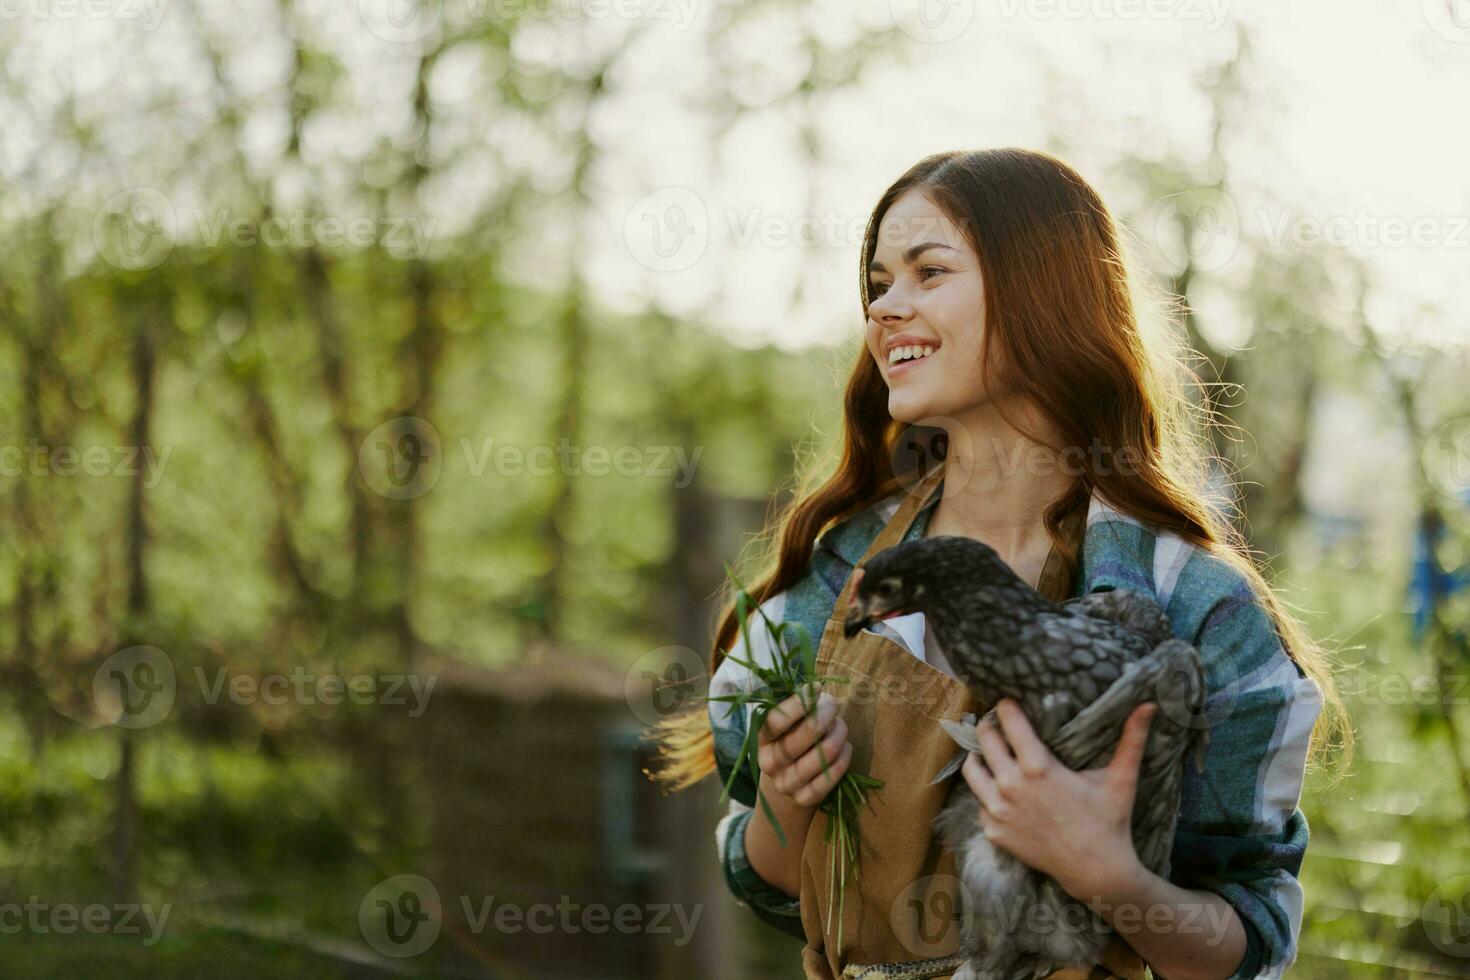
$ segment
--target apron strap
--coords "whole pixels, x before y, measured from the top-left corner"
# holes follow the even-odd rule
[[[945,467],[941,464],[923,478],[905,497],[892,517],[873,540],[857,564],[861,566],[878,553],[902,541],[917,514],[930,502],[943,479]],[[849,574],[833,610],[832,618],[841,619],[850,603],[856,586],[856,575]]]

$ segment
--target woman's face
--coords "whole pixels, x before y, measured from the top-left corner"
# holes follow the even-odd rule
[[[889,387],[889,413],[898,421],[914,424],[937,418],[955,419],[986,399],[979,365],[984,316],[983,284],[978,258],[958,227],[918,189],[910,189],[895,200],[882,219],[869,272],[872,289],[865,334],[867,347]],[[895,352],[922,354],[916,359],[894,361]]]

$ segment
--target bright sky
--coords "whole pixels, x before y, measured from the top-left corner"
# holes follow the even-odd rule
[[[1459,29],[1416,1],[1376,6],[1320,1],[1131,3],[1127,0],[985,0],[955,3],[941,42],[908,41],[915,53],[908,63],[877,66],[851,94],[833,100],[818,122],[827,158],[818,173],[809,172],[794,145],[791,120],[770,112],[715,136],[718,169],[673,126],[644,127],[620,143],[633,187],[608,197],[607,221],[632,213],[626,233],[637,263],[611,248],[595,264],[603,290],[634,305],[650,294],[691,313],[712,305],[715,319],[743,340],[791,345],[837,342],[861,329],[856,281],[862,226],[883,188],[923,155],[942,149],[1018,145],[1057,151],[1096,184],[1118,217],[1139,222],[1146,239],[1155,201],[1132,200],[1133,188],[1113,183],[1112,168],[1126,157],[1174,160],[1203,175],[1212,118],[1195,82],[1234,51],[1236,21],[1253,28],[1252,66],[1227,130],[1225,150],[1239,232],[1282,248],[1311,247],[1324,236],[1372,262],[1380,293],[1372,308],[1381,328],[1448,343],[1470,339],[1470,128],[1462,120],[1470,85],[1470,14]],[[669,238],[684,225],[709,229],[704,252],[683,269],[688,254],[662,258],[652,251],[650,229],[658,225]],[[753,41],[770,53],[774,75],[795,59],[779,31]],[[647,63],[648,82],[695,67],[671,55]],[[1228,285],[1248,274],[1247,249],[1213,271]],[[875,25],[905,4],[861,4]],[[822,5],[837,26],[851,20],[843,5]],[[804,218],[816,245],[790,244]],[[1162,10],[1170,16],[1125,18],[1123,11]],[[1439,304],[1443,317],[1419,316],[1423,303]],[[806,292],[804,303],[789,302],[798,281]]]
[[[1092,180],[1120,218],[1150,241],[1162,202],[1142,199],[1121,176],[1125,160],[1173,162],[1204,177],[1212,117],[1198,85],[1235,50],[1238,24],[1251,28],[1251,62],[1226,122],[1225,153],[1232,195],[1223,210],[1222,246],[1206,252],[1220,301],[1207,318],[1220,337],[1245,341],[1251,327],[1232,312],[1229,295],[1248,281],[1252,243],[1285,249],[1342,247],[1366,258],[1376,275],[1371,311],[1379,328],[1446,344],[1470,339],[1470,128],[1463,120],[1470,89],[1470,11],[1465,0],[1403,0],[1374,4],[1295,0],[828,0],[743,18],[709,45],[710,24],[728,11],[703,0],[300,0],[312,37],[343,61],[351,106],[320,115],[306,133],[305,153],[331,183],[353,186],[379,137],[405,143],[418,28],[529,8],[532,25],[517,36],[519,58],[576,71],[635,28],[642,29],[635,57],[623,59],[589,128],[602,150],[592,186],[593,223],[576,244],[556,214],[514,251],[515,271],[553,286],[575,258],[605,303],[635,311],[655,299],[670,310],[716,324],[739,343],[840,344],[861,329],[856,280],[862,227],[881,190],[922,155],[949,148],[1021,145],[1056,151]],[[27,92],[43,128],[5,107],[0,170],[10,193],[0,212],[60,195],[83,223],[118,189],[160,187],[182,215],[218,191],[207,169],[167,154],[214,112],[186,0],[0,0],[0,26],[16,41],[0,69]],[[567,174],[567,157],[527,125],[493,112],[484,92],[501,70],[480,46],[446,53],[433,79],[437,149],[457,159],[426,191],[437,247],[446,247],[502,179],[485,146],[491,140],[551,190]],[[274,0],[235,0],[201,6],[232,52],[231,80],[260,103],[246,123],[247,152],[264,173],[283,149],[286,116],[273,96],[288,69]],[[899,26],[895,42],[852,89],[810,105],[760,109],[718,132],[701,104],[717,81],[757,107],[787,90],[806,66],[796,16],[830,43],[841,43],[861,27]],[[96,127],[106,158],[75,173],[66,154],[36,138],[68,93]],[[796,133],[802,122],[815,127],[824,156],[813,168],[798,151]],[[288,203],[302,185],[300,176],[278,178],[277,193]],[[591,26],[547,13],[570,5],[590,13]],[[349,219],[360,203],[330,203]]]

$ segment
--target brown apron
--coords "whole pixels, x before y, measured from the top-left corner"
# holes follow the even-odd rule
[[[849,963],[868,965],[950,956],[958,951],[960,891],[955,859],[934,834],[931,823],[945,804],[952,782],[928,783],[958,750],[936,721],[987,710],[961,681],[926,663],[890,639],[867,630],[848,640],[843,634],[843,620],[855,583],[850,575],[825,627],[816,658],[817,673],[849,677],[849,683],[828,686],[848,727],[852,753],[850,770],[883,779],[883,788],[867,793],[874,812],[864,809],[859,819],[859,875],[847,874],[844,898],[834,889],[829,907],[831,849],[824,839],[829,817],[818,811],[808,830],[802,856],[800,914],[807,942],[801,954],[807,980],[836,980]],[[1149,974],[1141,958],[1115,934],[1106,948],[1101,965],[1089,973],[1070,968],[1050,973],[1051,980],[1146,980]],[[941,465],[906,496],[894,516],[876,537],[859,564],[903,540],[914,518],[935,493],[944,472]],[[1057,602],[1068,598],[1060,555],[1054,547],[1046,562],[1038,591]],[[842,908],[841,948],[831,948],[838,935],[837,908]]]

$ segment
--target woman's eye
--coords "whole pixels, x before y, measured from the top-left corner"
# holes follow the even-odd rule
[[[948,270],[942,267],[932,266],[926,266],[919,269],[919,277],[921,281],[926,281],[935,275],[947,272]],[[889,284],[885,282],[875,282],[871,284],[874,299],[881,296],[887,291]]]

